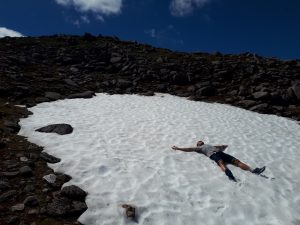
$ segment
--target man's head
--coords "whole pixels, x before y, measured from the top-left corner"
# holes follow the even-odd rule
[[[204,142],[200,140],[200,141],[197,142],[197,146],[201,146],[205,143]]]

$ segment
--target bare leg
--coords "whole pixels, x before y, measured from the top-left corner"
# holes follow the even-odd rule
[[[242,169],[243,170],[250,171],[251,172],[252,171],[251,167],[250,167],[244,163],[237,159],[236,158],[233,162],[233,166],[234,165]]]

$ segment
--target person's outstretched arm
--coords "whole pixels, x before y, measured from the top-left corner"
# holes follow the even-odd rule
[[[197,149],[192,147],[190,148],[182,148],[175,146],[173,146],[172,149],[174,150],[178,150],[186,152],[193,152]]]

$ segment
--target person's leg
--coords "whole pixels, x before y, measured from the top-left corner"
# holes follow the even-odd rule
[[[231,180],[236,181],[236,180],[232,173],[227,167],[223,160],[219,160],[218,163],[218,164],[221,169],[226,175]]]
[[[243,170],[249,171],[252,172],[252,168],[246,164],[235,158],[234,158],[232,162],[232,164],[242,169]]]
[[[265,170],[265,166],[261,168],[257,168],[253,169],[246,164],[235,158],[232,162],[232,164],[244,170],[249,171],[255,174],[260,174]]]
[[[235,181],[236,181],[236,180],[232,173],[226,166],[225,162],[224,162],[222,154],[219,153],[221,152],[217,152],[210,156],[210,159],[216,162],[223,172],[227,175],[230,180]]]

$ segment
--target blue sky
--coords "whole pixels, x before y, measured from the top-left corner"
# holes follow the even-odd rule
[[[252,52],[264,56],[286,59],[300,59],[300,0],[294,0],[163,0],[28,0],[24,1],[18,0],[0,1],[0,34],[16,31],[26,36],[50,35],[59,33],[70,34],[82,34],[86,32],[111,36],[116,36],[123,40],[131,40],[180,51],[197,52],[210,52],[233,53]]]

